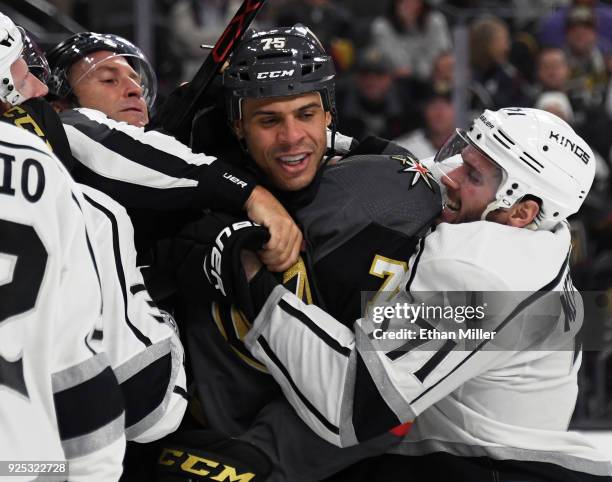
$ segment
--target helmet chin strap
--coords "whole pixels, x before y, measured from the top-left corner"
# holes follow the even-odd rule
[[[492,212],[498,209],[503,208],[508,209],[500,204],[502,203],[498,200],[493,200],[495,201],[490,202],[485,209],[481,215],[480,220],[486,220],[487,216]],[[534,231],[538,230],[539,228],[536,222],[535,218],[529,225],[523,227],[527,229]]]
[[[486,220],[487,216],[492,212],[502,207],[499,202],[501,201],[495,200],[489,203],[481,215],[480,220]]]

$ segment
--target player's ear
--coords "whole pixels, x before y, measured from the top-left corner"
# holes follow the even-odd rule
[[[332,116],[330,112],[328,111],[325,112],[326,121],[326,125],[328,128],[331,124],[332,122]]]
[[[240,138],[240,140],[244,139],[244,130],[243,126],[242,121],[241,119],[234,121],[233,126],[234,133],[239,140]]]
[[[535,201],[531,199],[527,199],[516,203],[510,210],[509,217],[507,221],[508,225],[521,228],[528,226],[536,217],[539,212],[539,204]]]

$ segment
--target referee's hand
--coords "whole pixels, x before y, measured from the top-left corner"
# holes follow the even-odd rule
[[[256,186],[245,204],[245,208],[248,216],[252,221],[268,228],[270,235],[270,239],[258,253],[261,260],[270,271],[281,272],[289,268],[297,261],[302,242],[302,233],[285,209],[271,193],[261,186]]]

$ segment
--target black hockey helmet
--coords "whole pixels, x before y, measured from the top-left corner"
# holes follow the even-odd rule
[[[74,83],[77,83],[100,63],[106,60],[96,62],[89,54],[103,50],[113,52],[117,56],[125,57],[129,64],[140,76],[144,98],[150,110],[154,103],[157,91],[157,78],[150,63],[140,48],[124,38],[113,34],[101,34],[93,32],[84,32],[73,35],[50,50],[47,55],[51,70],[51,75],[48,85],[51,94],[61,99],[69,97],[74,87],[68,81],[68,73],[73,64],[84,59],[91,65],[83,76]]]
[[[228,117],[231,122],[241,118],[241,101],[245,98],[261,98],[296,95],[311,92],[320,92],[324,109],[336,117],[334,86],[335,69],[333,61],[317,38],[305,25],[297,24],[292,27],[284,27],[266,31],[251,31],[240,43],[233,54],[223,75],[223,86],[226,94]]]

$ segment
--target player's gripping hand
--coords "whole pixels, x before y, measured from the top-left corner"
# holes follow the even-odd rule
[[[253,221],[269,229],[270,239],[259,252],[260,259],[270,271],[280,272],[286,270],[297,261],[302,242],[302,233],[285,209],[270,192],[260,186],[256,186],[245,205],[248,217]]]
[[[247,279],[241,261],[240,253],[244,250],[258,250],[269,240],[269,234],[267,229],[250,221],[249,220],[232,222],[224,226],[216,235],[212,244],[207,248],[204,258],[203,267],[205,276],[213,295],[217,299],[235,303],[246,312],[252,312],[252,306]]]

